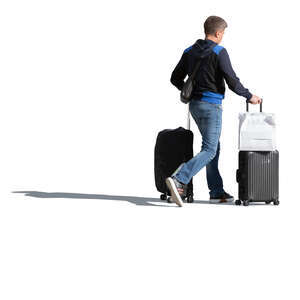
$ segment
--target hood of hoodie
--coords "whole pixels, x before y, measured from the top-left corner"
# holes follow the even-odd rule
[[[197,57],[201,57],[200,56],[209,54],[213,47],[217,45],[217,43],[213,42],[214,41],[207,39],[209,40],[198,39],[193,46],[193,48]]]

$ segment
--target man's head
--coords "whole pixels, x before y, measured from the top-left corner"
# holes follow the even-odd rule
[[[204,23],[204,25],[205,39],[209,39],[212,40],[218,44],[222,41],[223,35],[226,27],[228,26],[225,20],[220,17],[216,16],[209,16]]]

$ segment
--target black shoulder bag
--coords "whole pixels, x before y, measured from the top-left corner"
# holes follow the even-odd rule
[[[187,104],[191,100],[193,89],[194,83],[194,79],[196,74],[199,69],[202,62],[203,58],[209,55],[210,53],[209,51],[209,54],[203,55],[201,55],[199,60],[196,65],[191,75],[192,76],[189,76],[186,82],[185,82],[180,94],[180,99],[183,103]],[[212,51],[212,48],[211,49]]]

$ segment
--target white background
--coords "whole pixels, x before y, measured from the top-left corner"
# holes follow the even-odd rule
[[[0,223],[0,296],[2,300],[19,299],[223,299],[299,299],[299,205],[298,121],[299,109],[299,29],[297,1],[56,1],[2,1],[0,10],[1,182]],[[169,83],[170,76],[183,51],[203,35],[203,23],[209,15],[219,15],[229,23],[222,44],[228,51],[234,68],[241,81],[251,92],[264,98],[264,111],[276,113],[278,148],[280,155],[280,206],[255,205],[247,207],[203,204],[200,200],[209,200],[204,169],[194,177],[196,203],[179,208],[159,201],[154,182],[154,144],[159,130],[186,125],[186,106],[179,102],[179,91]],[[237,167],[238,113],[245,110],[244,100],[227,89],[224,103],[220,164],[225,190],[237,197],[235,173]],[[195,133],[194,154],[200,151],[201,137],[193,121],[191,128]]]

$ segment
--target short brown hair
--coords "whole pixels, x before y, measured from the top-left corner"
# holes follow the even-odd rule
[[[220,17],[216,16],[209,16],[204,23],[204,30],[206,35],[210,34],[211,35],[215,34],[215,32],[219,30],[223,30],[228,26],[225,20]]]

